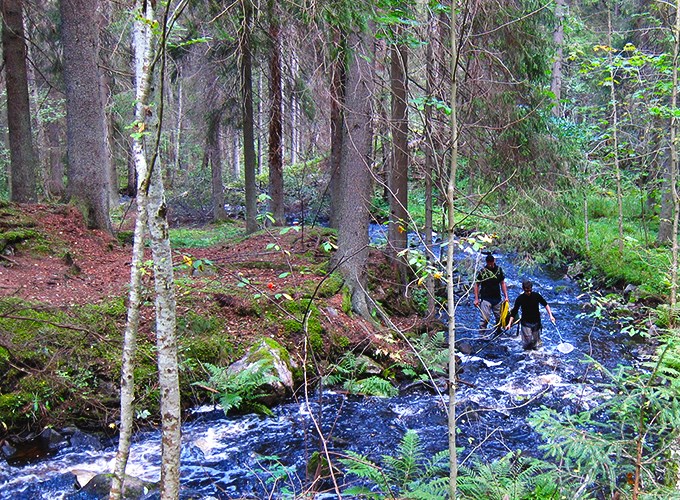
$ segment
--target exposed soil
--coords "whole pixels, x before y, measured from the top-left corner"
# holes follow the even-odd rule
[[[287,347],[295,359],[302,360],[305,345],[303,332],[292,333],[267,314],[262,313],[263,308],[284,310],[286,303],[310,296],[326,275],[328,256],[320,247],[327,236],[322,230],[307,230],[280,235],[277,231],[263,232],[214,247],[173,251],[179,317],[190,313],[205,317],[218,315],[221,333],[241,351],[262,335],[274,338]],[[36,304],[68,311],[73,306],[103,302],[115,297],[126,297],[130,277],[132,246],[108,234],[86,229],[81,215],[75,208],[61,205],[24,205],[17,207],[41,235],[38,239],[42,246],[34,241],[7,246],[0,259],[0,297],[17,297]],[[330,339],[344,338],[344,348],[366,351],[390,366],[390,355],[401,351],[399,336],[389,329],[343,311],[343,298],[339,287],[314,299],[322,328],[326,363],[331,354]],[[377,299],[385,303],[397,303],[388,297],[390,268],[380,251],[371,254],[371,273],[380,278],[381,286],[375,287]],[[142,312],[141,333],[153,342],[153,280],[151,270],[145,278],[146,303]],[[32,425],[65,425],[64,416],[53,407]],[[396,326],[405,331],[421,327],[420,320],[414,315],[393,317]],[[96,418],[101,426],[115,420],[115,405],[108,404]],[[116,398],[116,374],[107,373],[108,397]],[[120,337],[109,337],[106,341],[116,346],[121,341],[125,322],[122,316],[118,320]],[[199,258],[207,264],[196,270],[187,265],[187,258],[194,262]],[[91,398],[83,398],[82,407],[87,406]],[[130,228],[132,223],[126,220],[125,227]]]
[[[132,249],[131,243],[121,243],[114,237],[104,232],[86,229],[82,216],[74,207],[59,205],[24,205],[20,209],[33,220],[40,232],[46,235],[51,244],[50,252],[44,255],[21,251],[20,247],[4,257],[4,266],[0,266],[0,296],[14,296],[56,307],[94,303],[126,293],[130,280]],[[173,256],[177,277],[195,276],[214,280],[222,285],[231,283],[235,286],[247,280],[253,295],[262,294],[262,300],[287,300],[281,294],[285,293],[295,299],[300,297],[294,291],[309,287],[310,282],[319,282],[323,277],[306,272],[292,272],[281,278],[286,271],[299,269],[310,263],[308,257],[300,258],[300,254],[313,252],[315,262],[322,263],[328,257],[319,250],[320,238],[317,232],[306,235],[291,230],[285,237],[274,232],[257,234],[230,244],[206,248],[176,249]],[[246,332],[247,311],[239,307],[238,299],[208,293],[205,299],[226,306],[223,318],[232,326]],[[332,310],[334,324],[350,331],[366,332],[373,329],[370,323],[335,312],[341,311],[342,296],[338,294],[323,302]],[[210,263],[201,271],[191,271],[182,265],[185,255],[194,260],[200,259]],[[193,293],[200,293],[206,283],[204,278],[201,282],[184,284],[194,288]],[[272,244],[278,244],[280,249],[266,248]],[[145,258],[151,259],[151,252],[147,248]],[[182,307],[180,295],[178,302],[180,315]],[[132,222],[128,221],[124,226],[132,228]]]

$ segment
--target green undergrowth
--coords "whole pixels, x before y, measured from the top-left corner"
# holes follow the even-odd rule
[[[233,243],[239,241],[245,237],[245,231],[242,225],[234,221],[226,221],[213,225],[208,228],[176,228],[170,230],[170,240],[173,248],[204,248]]]
[[[49,246],[47,243],[45,235],[38,230],[34,221],[20,210],[6,202],[0,202],[0,252],[5,252],[7,248],[13,250],[19,248],[32,248],[38,251],[45,253]]]
[[[0,299],[0,427],[6,427],[8,432],[18,434],[50,425],[76,425],[88,429],[102,429],[114,424],[119,404],[119,384],[122,342],[126,313],[124,299],[116,298],[100,303],[61,309],[11,298]],[[180,380],[184,404],[196,404],[205,394],[197,393],[191,384],[205,377],[200,363],[226,364],[243,353],[233,336],[226,335],[218,317],[207,317],[191,311],[180,311],[178,317]],[[135,374],[136,384],[136,412],[140,425],[154,422],[148,418],[159,414],[154,332],[144,333],[143,327],[138,339]]]

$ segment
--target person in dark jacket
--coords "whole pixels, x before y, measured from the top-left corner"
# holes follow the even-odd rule
[[[543,305],[548,313],[551,322],[555,325],[555,319],[548,304],[541,294],[533,291],[533,283],[527,280],[522,283],[523,293],[518,296],[510,313],[510,317],[507,328],[509,330],[517,317],[520,309],[522,313],[520,322],[523,348],[526,350],[531,350],[540,347],[541,343],[540,337],[542,329],[539,305]]]
[[[496,264],[494,256],[491,254],[486,255],[486,265],[477,273],[473,289],[474,291],[474,303],[475,307],[479,307],[481,314],[480,331],[484,333],[493,315],[496,327],[500,324],[500,313],[502,297],[501,290],[505,300],[508,301],[508,293],[504,273],[501,267]]]

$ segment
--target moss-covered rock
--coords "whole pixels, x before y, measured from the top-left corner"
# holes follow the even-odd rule
[[[261,360],[265,360],[271,367],[271,374],[277,378],[278,382],[273,383],[271,387],[271,393],[277,397],[283,397],[291,393],[295,386],[294,372],[297,366],[291,358],[287,349],[273,339],[265,337],[251,347],[242,358],[229,366],[228,372],[233,374],[248,369]]]

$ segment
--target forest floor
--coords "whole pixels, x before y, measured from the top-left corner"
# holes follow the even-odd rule
[[[0,210],[0,242],[7,242],[0,259],[0,301],[20,300],[20,307],[3,305],[0,312],[0,372],[4,380],[0,388],[6,399],[0,398],[0,420],[13,432],[34,432],[45,425],[69,425],[71,417],[87,427],[110,427],[117,417],[118,354],[121,348],[130,276],[132,249],[129,239],[131,221],[124,223],[129,240],[86,228],[80,213],[73,207],[61,205],[11,205]],[[256,340],[264,336],[276,339],[298,360],[304,359],[305,334],[287,320],[299,314],[296,304],[311,296],[319,333],[317,349],[321,347],[324,363],[330,363],[348,349],[358,349],[390,364],[406,355],[398,334],[388,328],[343,311],[343,295],[338,277],[328,274],[329,254],[322,249],[329,231],[308,228],[304,231],[265,231],[203,248],[173,249],[181,355],[184,361],[193,356],[199,362],[225,365],[236,360]],[[381,303],[396,304],[389,282],[390,267],[380,251],[371,253],[371,275],[381,283],[372,290]],[[153,274],[148,264],[144,279],[145,300],[140,328],[141,337],[153,345]],[[72,311],[118,300],[113,326],[99,327],[100,318],[86,319]],[[423,322],[416,314],[396,314],[393,319],[399,331],[423,330]],[[52,310],[61,315],[41,319],[32,327],[9,322],[36,316],[26,310]],[[83,349],[95,343],[108,345],[113,354],[84,353]],[[36,396],[36,381],[26,384],[26,374],[40,377],[50,388]],[[20,228],[29,228],[30,237],[10,243],[9,234]],[[207,394],[199,395],[191,388],[186,406],[199,403]],[[89,372],[97,380],[82,381],[75,373]],[[187,386],[206,375],[195,373],[187,379]],[[111,309],[108,305],[97,316],[108,317]],[[94,387],[101,406],[92,401]],[[43,326],[54,325],[54,332]],[[145,258],[152,259],[147,248]],[[59,409],[68,400],[68,408]],[[73,365],[76,358],[81,366]]]

